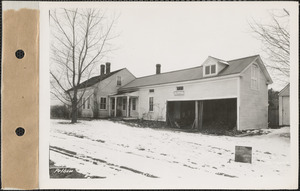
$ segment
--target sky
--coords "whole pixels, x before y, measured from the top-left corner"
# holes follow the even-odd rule
[[[122,2],[102,2],[100,3],[81,4],[77,3],[70,4],[68,3],[61,3],[53,7],[81,8],[88,7],[98,8],[106,11],[108,19],[117,17],[112,33],[116,38],[108,42],[115,50],[108,54],[106,56],[95,70],[94,75],[100,75],[100,65],[110,61],[112,71],[123,68],[127,68],[135,77],[140,77],[155,74],[156,68],[156,64],[161,64],[161,73],[166,72],[199,66],[205,61],[208,56],[212,56],[226,61],[259,54],[264,62],[268,62],[262,50],[262,45],[260,41],[256,39],[248,24],[253,20],[264,23],[270,21],[270,17],[269,12],[274,9],[280,9],[284,8],[289,10],[289,6],[283,3],[266,2],[262,3],[238,2],[171,2]],[[279,91],[287,84],[275,82],[268,87]]]
[[[212,56],[220,59],[229,60],[260,54],[264,60],[265,55],[263,55],[261,42],[255,38],[250,28],[248,23],[253,20],[264,22],[269,20],[269,11],[274,8],[271,5],[266,7],[253,4],[235,4],[201,3],[152,3],[142,4],[134,3],[108,8],[109,12],[119,15],[113,31],[118,37],[110,42],[116,50],[106,57],[102,62],[111,62],[112,71],[114,70],[125,67],[137,77],[155,74],[155,64],[161,64],[161,71],[165,72],[199,66],[203,63],[208,56]],[[270,87],[280,90],[286,84],[274,84]]]

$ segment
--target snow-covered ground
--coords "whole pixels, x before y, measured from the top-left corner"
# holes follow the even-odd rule
[[[155,178],[186,178],[199,176],[212,177],[220,177],[229,179],[244,178],[276,177],[277,178],[283,177],[289,174],[290,164],[290,149],[289,128],[287,127],[275,130],[268,130],[270,134],[244,137],[237,137],[205,135],[198,133],[190,133],[159,129],[141,128],[128,126],[123,124],[106,120],[82,121],[76,124],[68,124],[68,121],[62,120],[51,120],[50,145],[50,160],[54,162],[56,166],[60,166],[74,168],[79,172],[89,177],[95,177],[106,178],[117,177],[144,178],[148,179]],[[248,146],[252,147],[252,164],[235,162],[234,159],[235,145],[244,146]]]

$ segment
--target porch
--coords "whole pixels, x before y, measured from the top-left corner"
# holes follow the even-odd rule
[[[109,99],[108,104],[108,115],[111,117],[121,117],[125,119],[132,119],[138,118],[138,97],[137,92],[133,92],[129,93],[126,93],[111,95],[107,98]]]

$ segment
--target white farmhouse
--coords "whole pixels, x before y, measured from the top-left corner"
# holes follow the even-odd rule
[[[116,117],[120,116],[130,118],[136,118],[150,120],[166,121],[168,124],[182,127],[209,128],[215,126],[221,126],[228,129],[235,129],[239,130],[250,129],[266,128],[268,121],[268,85],[272,83],[272,79],[268,73],[266,68],[259,55],[227,61],[226,61],[209,56],[201,66],[176,71],[161,73],[161,64],[156,64],[156,74],[139,78],[136,78],[126,69],[119,70],[111,73],[107,72],[99,76],[90,79],[83,83],[90,83],[86,99],[92,98],[88,104],[84,104],[82,108],[82,116],[87,117],[92,117],[95,104],[91,104],[98,102],[97,107],[99,112],[98,117]]]

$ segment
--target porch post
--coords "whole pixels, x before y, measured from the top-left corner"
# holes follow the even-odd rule
[[[199,112],[198,105],[198,101],[195,101],[195,128],[198,129],[199,123],[199,117],[198,110]]]
[[[117,97],[113,97],[115,98],[114,103],[115,101],[114,110],[114,115],[116,118],[117,114]]]
[[[202,100],[200,101],[199,102],[199,129],[202,129],[203,125],[203,102],[205,101]]]
[[[126,105],[127,106],[126,109],[126,117],[129,117],[129,96],[127,96],[127,100]]]

